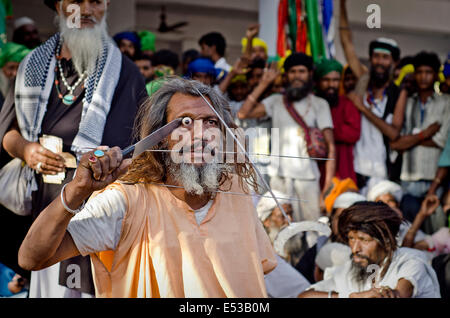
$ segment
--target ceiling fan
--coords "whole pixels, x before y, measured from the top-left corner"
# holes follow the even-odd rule
[[[183,22],[176,23],[172,25],[167,25],[166,18],[166,7],[164,6],[162,6],[161,11],[161,16],[160,14],[161,21],[158,31],[161,33],[173,32],[182,27],[188,25],[188,22],[183,21]]]

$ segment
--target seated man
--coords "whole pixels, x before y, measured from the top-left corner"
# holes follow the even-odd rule
[[[360,202],[343,211],[339,219],[339,231],[341,235],[351,248],[352,254],[351,260],[340,266],[331,268],[325,272],[324,280],[311,286],[308,291],[304,292],[300,297],[319,298],[435,298],[440,298],[439,284],[434,269],[411,249],[405,248],[397,248],[396,237],[402,220],[398,214],[384,203]]]
[[[254,186],[256,178],[252,167],[245,163],[219,163],[206,157],[212,149],[217,149],[206,133],[210,129],[215,130],[214,140],[224,138],[224,128],[217,115],[218,113],[231,128],[236,128],[224,98],[215,90],[196,81],[189,81],[176,78],[168,81],[146,103],[139,119],[140,134],[142,139],[169,122],[182,118],[182,126],[174,130],[171,136],[161,141],[156,149],[163,152],[146,151],[133,160],[123,159],[121,150],[116,147],[104,152],[90,152],[82,157],[75,178],[62,189],[61,197],[53,201],[39,216],[32,226],[19,251],[19,263],[24,268],[32,270],[41,269],[76,255],[91,255],[97,297],[267,297],[263,276],[275,268],[276,261],[272,246],[257,216],[250,196],[234,194],[248,192],[247,184]],[[77,208],[96,190],[102,190],[82,208]],[[182,151],[180,158],[169,151],[180,146]],[[201,98],[200,91],[210,100],[211,107]],[[109,185],[128,170],[127,174],[119,182]]]
[[[360,194],[355,192],[344,192],[337,197],[333,204],[331,213],[329,219],[329,224],[332,231],[331,236],[321,236],[317,239],[317,243],[306,251],[300,260],[294,267],[301,273],[312,283],[317,282],[315,272],[315,260],[318,254],[324,245],[335,242],[339,243],[343,243],[343,242],[339,235],[339,218],[343,211],[357,202],[365,201],[367,199]]]
[[[274,270],[265,276],[265,281],[267,290],[269,297],[278,298],[291,298],[296,297],[311,285],[306,278],[292,267],[293,266],[280,256],[276,255],[278,265]],[[288,225],[288,221],[284,217],[281,211],[277,206],[274,199],[270,197],[270,193],[268,192],[263,195],[256,208],[258,216],[262,223],[272,242],[276,239],[277,235],[284,227]],[[275,190],[273,192],[279,202],[282,206],[290,221],[292,216],[292,206],[287,199],[288,195]],[[296,252],[292,250],[301,248],[301,236],[296,236],[288,241],[285,246],[287,253],[287,260],[291,257],[289,252]]]

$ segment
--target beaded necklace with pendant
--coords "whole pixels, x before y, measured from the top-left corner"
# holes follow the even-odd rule
[[[55,72],[57,73],[59,68],[59,72],[61,79],[62,83],[67,87],[68,93],[63,96],[59,88],[60,83],[57,78],[55,73],[55,85],[57,90],[58,96],[62,101],[65,105],[69,106],[73,104],[77,98],[74,94],[74,90],[82,83],[85,78],[87,74],[86,72],[81,75],[73,86],[69,85],[64,75],[61,60],[62,59],[60,55],[61,53],[61,43],[59,43],[56,54],[57,58],[57,62],[58,66],[56,67]]]

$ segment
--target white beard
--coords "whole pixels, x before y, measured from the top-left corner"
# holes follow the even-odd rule
[[[208,163],[200,167],[197,167],[193,164],[183,163],[177,164],[170,161],[166,161],[169,171],[173,178],[179,182],[183,186],[187,193],[198,195],[202,195],[206,193],[211,193],[217,191],[219,186],[219,178],[222,172],[226,171],[230,173],[231,169],[228,165],[215,163]]]
[[[96,22],[95,27],[81,29],[68,27],[66,18],[62,14],[57,17],[62,40],[71,53],[73,65],[78,73],[80,75],[86,72],[88,76],[94,73],[96,69],[96,63],[103,53],[103,39],[109,39],[106,22],[106,12],[100,24]]]

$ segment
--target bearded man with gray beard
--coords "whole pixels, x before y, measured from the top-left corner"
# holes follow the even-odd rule
[[[109,0],[95,1],[77,1],[75,5],[80,9],[79,19],[72,17],[74,1],[64,0],[44,0],[45,4],[57,12],[56,20],[59,26],[59,32],[27,56],[20,66],[15,83],[15,97],[10,105],[6,105],[15,115],[7,121],[2,119],[2,125],[7,125],[11,128],[2,137],[2,154],[22,159],[25,163],[30,176],[27,181],[32,190],[32,216],[35,220],[41,211],[54,199],[59,196],[63,185],[73,179],[77,162],[84,153],[101,145],[125,147],[133,142],[132,131],[133,123],[139,107],[146,97],[145,85],[136,66],[123,56],[107,34],[106,17]],[[76,257],[54,265],[44,270],[31,273],[30,297],[92,297],[94,290],[89,257]],[[51,151],[42,143],[47,140],[51,136],[60,149]]]
[[[145,151],[132,159],[124,159],[120,148],[114,147],[99,157],[92,151],[82,157],[75,177],[63,191],[64,196],[53,201],[40,215],[32,226],[19,251],[19,263],[25,268],[33,270],[45,268],[62,260],[78,255],[91,255],[97,297],[173,297],[180,298],[227,297],[267,297],[263,276],[274,269],[277,264],[273,249],[253,206],[249,188],[256,186],[256,173],[248,162],[237,160],[222,162],[219,156],[225,149],[225,126],[236,128],[227,102],[221,94],[214,89],[199,82],[174,78],[169,80],[144,104],[138,117],[137,132],[142,139],[169,123],[181,120],[181,124],[149,151]],[[83,208],[81,203],[99,189]],[[70,212],[67,208],[79,210]]]

